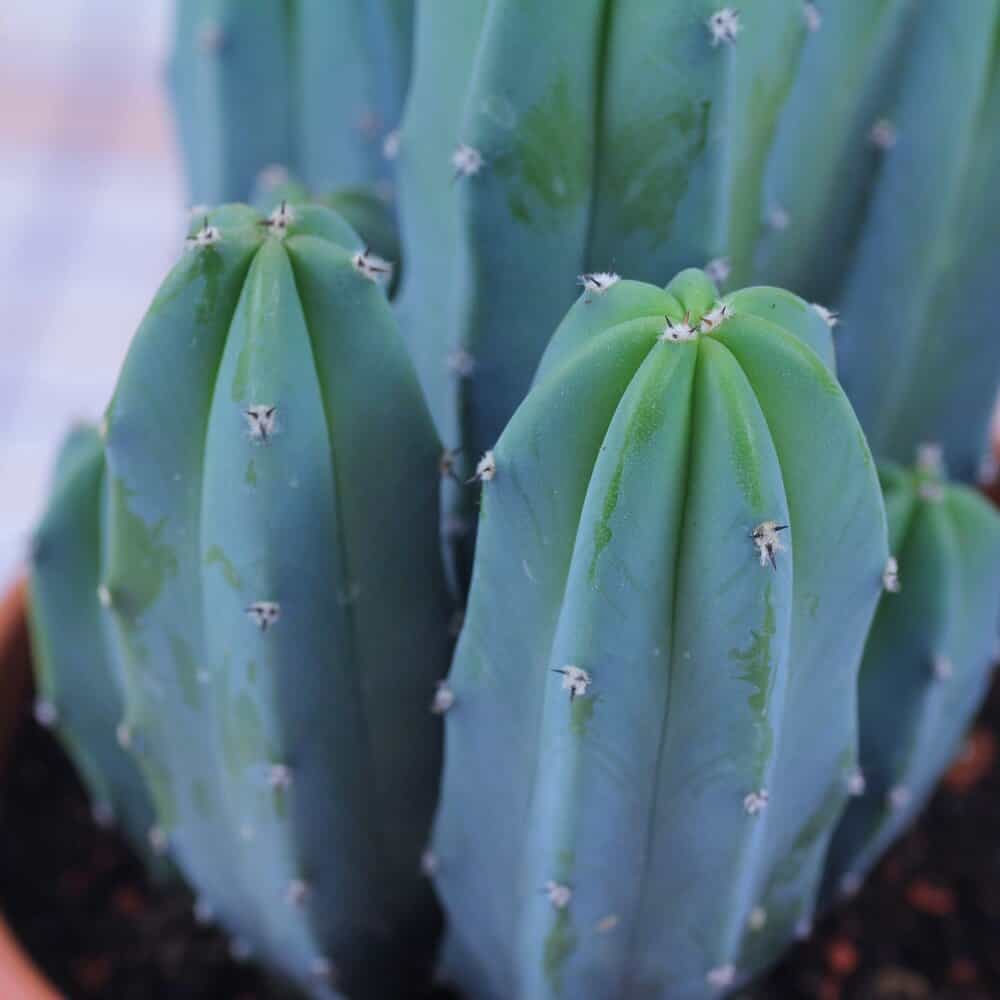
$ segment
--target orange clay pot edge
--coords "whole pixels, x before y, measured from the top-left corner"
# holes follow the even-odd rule
[[[27,622],[27,583],[21,578],[3,596],[0,606],[0,771],[5,767],[19,725],[27,711],[31,692]],[[7,925],[0,916],[0,996],[6,1000],[61,1000],[62,996],[44,977],[24,951]]]

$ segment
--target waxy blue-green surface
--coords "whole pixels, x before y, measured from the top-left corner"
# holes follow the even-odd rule
[[[108,414],[107,453],[111,502],[105,582],[126,676],[126,722],[173,856],[189,880],[229,931],[317,996],[334,995],[333,982],[320,975],[328,959],[349,996],[387,997],[422,975],[430,961],[436,922],[430,891],[418,871],[437,791],[441,725],[427,707],[447,657],[447,616],[437,528],[440,447],[383,291],[354,267],[361,240],[343,221],[323,207],[296,205],[288,227],[267,224],[251,209],[232,205],[207,214],[219,240],[189,247],[160,290],[132,344]],[[276,426],[263,440],[250,434],[246,410],[274,405]],[[246,612],[256,602],[278,602],[279,619],[262,630]],[[299,905],[285,898],[299,879],[308,889]]]
[[[698,322],[716,302],[716,290],[700,271],[686,271],[664,290],[628,281],[580,298],[556,332],[530,393],[496,444],[494,477],[484,482],[476,561],[468,612],[449,680],[456,701],[448,714],[442,801],[435,827],[436,879],[450,920],[444,972],[478,998],[709,997],[727,965],[739,983],[772,961],[813,909],[825,851],[856,762],[856,669],[887,559],[885,518],[873,464],[859,426],[830,369],[829,328],[809,305],[775,289],[748,289],[724,298],[732,313],[715,331],[681,343],[658,340],[666,320]],[[786,525],[773,568],[762,560],[750,534],[767,520]],[[571,700],[557,671],[571,664],[590,672],[590,688]],[[551,881],[571,888],[568,906],[555,908],[542,887]],[[744,797],[764,789],[770,801],[756,816],[747,813]]]
[[[276,165],[287,167],[314,189],[389,181],[391,171],[383,152],[383,140],[398,125],[409,76],[413,13],[411,0],[176,0],[173,49],[168,76],[187,172],[190,195],[195,202],[214,203],[249,199],[261,170]]]
[[[800,0],[764,0],[740,9],[742,28],[735,44],[713,46],[707,20],[720,6],[708,0],[584,0],[570,9],[559,3],[524,4],[521,0],[443,0],[418,9],[413,87],[407,103],[399,157],[400,204],[406,274],[400,298],[401,324],[445,445],[462,449],[461,461],[470,474],[481,452],[491,447],[528,387],[549,336],[578,291],[575,279],[584,270],[617,271],[629,278],[658,281],[684,266],[702,266],[717,256],[731,257],[734,283],[745,277],[761,211],[757,189],[778,110],[794,74],[797,51],[806,32]],[[451,534],[472,532],[472,514],[462,493],[446,496]],[[457,177],[449,159],[460,143],[480,151],[485,163],[475,175]]]
[[[55,729],[87,784],[96,815],[118,823],[136,849],[152,863],[149,834],[154,822],[152,803],[135,763],[117,741],[116,730],[124,715],[120,667],[115,659],[98,593],[102,560],[102,518],[106,499],[103,445],[96,427],[79,427],[69,434],[58,457],[49,504],[33,538],[29,601],[33,656],[39,699],[56,710]]]
[[[967,487],[949,485],[933,470],[885,465],[881,469],[892,549],[899,563],[900,591],[883,595],[866,645],[859,678],[860,764],[865,780],[865,793],[850,802],[831,845],[825,888],[827,897],[854,890],[885,850],[922,810],[942,773],[959,750],[964,735],[986,693],[994,660],[1000,597],[1000,518],[989,502]]]

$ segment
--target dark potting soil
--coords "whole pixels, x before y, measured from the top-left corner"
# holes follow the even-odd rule
[[[194,921],[190,897],[183,889],[152,886],[135,857],[113,831],[99,829],[91,819],[86,797],[62,751],[47,732],[28,722],[22,729],[0,792],[0,904],[23,945],[54,983],[74,1000],[290,1000],[292,994],[249,965],[232,960],[225,936]],[[796,947],[766,979],[742,995],[757,1000],[865,998],[920,1000],[931,998],[1000,998],[1000,771],[996,759],[1000,728],[1000,683],[996,683],[966,746],[916,827],[897,844],[854,899],[822,921],[810,940]]]

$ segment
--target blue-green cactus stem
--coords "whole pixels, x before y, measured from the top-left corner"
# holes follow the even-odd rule
[[[934,451],[924,450],[924,463],[912,470],[888,464],[881,468],[892,546],[898,560],[899,590],[883,595],[865,649],[859,680],[860,768],[854,799],[845,814],[831,845],[825,892],[829,898],[855,891],[882,853],[918,815],[954,755],[985,694],[991,675],[1000,602],[1000,517],[987,501],[968,488],[943,481]]]
[[[125,666],[128,732],[154,793],[165,837],[184,873],[239,942],[317,995],[389,996],[427,972],[435,930],[434,908],[419,864],[436,798],[441,726],[428,707],[448,649],[447,612],[437,529],[440,447],[385,296],[357,235],[335,214],[319,206],[283,204],[266,219],[244,206],[224,207],[195,222],[184,256],[161,288],[130,350],[108,414],[107,448],[111,496],[110,553],[105,584]]]
[[[124,712],[120,673],[107,633],[101,606],[102,507],[106,500],[103,445],[96,428],[80,426],[69,435],[59,455],[48,508],[33,538],[29,602],[33,657],[38,689],[36,715],[41,723],[53,726],[87,784],[96,821],[118,823],[136,849],[158,870],[149,837],[155,828],[152,802],[134,762],[115,736]]]
[[[208,203],[249,199],[261,172],[277,165],[289,169],[315,189],[374,183],[390,185],[391,167],[383,146],[398,124],[409,76],[413,0],[177,0],[172,54],[168,75],[192,199]]]
[[[436,879],[451,921],[444,971],[477,997],[556,998],[702,997],[715,995],[767,966],[813,910],[828,840],[846,798],[856,752],[856,672],[887,558],[885,518],[873,463],[856,420],[830,369],[830,328],[810,305],[775,289],[749,289],[721,299],[702,271],[686,271],[664,289],[625,280],[583,295],[557,330],[528,395],[486,460],[476,562],[468,612],[448,682],[446,766],[435,836]]]

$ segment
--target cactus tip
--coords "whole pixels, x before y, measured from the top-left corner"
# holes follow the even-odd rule
[[[866,788],[866,779],[863,772],[860,768],[856,768],[848,774],[846,782],[847,790],[848,794],[853,797],[858,797],[864,795]]]
[[[675,322],[668,317],[664,317],[665,323],[663,330],[657,339],[661,342],[683,342],[695,340],[698,334],[697,328],[690,323],[690,314],[686,313],[683,320]]]
[[[706,975],[706,981],[710,987],[718,989],[724,989],[730,987],[734,983],[736,975],[736,970],[734,964],[728,963],[711,969]]]
[[[700,332],[705,333],[711,333],[733,316],[733,312],[729,305],[718,301],[702,318],[699,325]]]
[[[758,552],[759,561],[762,568],[770,565],[772,569],[776,571],[776,553],[786,550],[779,537],[779,533],[787,529],[788,524],[778,524],[774,521],[765,521],[752,530],[751,537]]]
[[[277,791],[282,791],[286,790],[291,786],[293,778],[291,767],[283,763],[274,763],[270,765],[267,776],[267,783],[269,787]]]
[[[790,223],[790,217],[787,211],[781,205],[775,205],[769,211],[767,217],[767,222],[770,227],[777,231],[784,231]]]
[[[311,887],[306,881],[300,878],[293,878],[288,884],[285,891],[285,901],[291,906],[299,907],[304,904],[311,892]]]
[[[572,665],[568,665],[561,668],[554,668],[553,672],[561,674],[563,679],[561,685],[562,690],[569,691],[571,703],[577,696],[585,695],[591,683],[591,677],[588,671]]]
[[[168,835],[162,826],[155,824],[149,828],[147,835],[150,846],[154,853],[160,855],[166,851],[168,844]]]
[[[44,698],[39,698],[34,701],[33,712],[34,718],[37,723],[44,728],[51,728],[58,720],[59,713],[57,707],[51,700]]]
[[[769,793],[767,789],[763,788],[758,791],[751,792],[746,795],[743,800],[743,807],[746,813],[751,816],[755,816],[761,813],[767,806],[769,802]]]
[[[767,922],[767,914],[765,909],[760,906],[755,906],[750,912],[747,922],[748,927],[752,931],[759,931],[763,929]]]
[[[98,601],[103,608],[110,608],[112,605],[112,594],[110,589],[107,585],[102,583],[97,588],[96,592]]]
[[[731,272],[731,263],[728,257],[723,256],[714,258],[706,263],[704,271],[708,278],[718,285],[725,283],[729,279]]]
[[[451,709],[455,702],[455,696],[453,691],[448,685],[446,680],[441,680],[436,683],[436,688],[434,696],[431,703],[431,712],[438,715],[443,715]]]
[[[711,15],[706,22],[710,34],[712,48],[717,47],[721,44],[732,44],[736,39],[741,29],[739,14],[734,8],[724,7]]]
[[[491,450],[487,450],[477,464],[475,473],[468,482],[480,481],[481,482],[487,482],[492,481],[495,477],[497,469],[494,452]]]
[[[954,675],[954,666],[953,662],[949,657],[942,655],[937,655],[933,657],[932,667],[933,675],[937,680],[944,681],[950,680]]]
[[[125,721],[121,721],[116,728],[116,738],[119,745],[122,749],[126,749],[130,747],[132,743],[132,729]]]
[[[267,442],[276,430],[276,406],[267,404],[254,404],[243,411],[248,426],[251,439],[255,441]]]
[[[365,247],[364,249],[355,253],[352,257],[352,264],[355,270],[365,278],[375,283],[385,283],[391,281],[393,270],[392,263],[370,252],[369,248]]]
[[[591,295],[602,295],[620,281],[620,275],[610,272],[593,272],[579,275],[576,282],[584,288],[585,301],[589,303]]]
[[[549,879],[542,888],[542,891],[547,897],[552,906],[556,909],[563,909],[567,907],[572,897],[572,889],[568,886]]]
[[[280,606],[277,602],[269,601],[257,601],[246,607],[245,612],[250,619],[262,632],[266,632],[270,626],[274,625],[280,619]]]
[[[911,800],[911,792],[909,788],[902,784],[892,786],[889,790],[887,798],[889,807],[893,811],[898,811],[907,807]]]
[[[822,25],[822,15],[816,4],[807,0],[803,6],[803,15],[808,32],[814,32],[819,30]]]
[[[812,303],[811,307],[820,317],[823,321],[830,329],[834,329],[838,325],[840,321],[838,312],[837,312],[817,303]]]
[[[899,573],[898,561],[894,556],[890,556],[887,561],[882,577],[882,582],[884,590],[890,593],[898,593],[901,587]]]
[[[282,200],[278,206],[271,212],[267,219],[261,220],[260,224],[268,228],[273,235],[280,239],[284,238],[290,225],[295,221],[295,212],[286,200]]]
[[[424,876],[429,877],[433,876],[438,870],[438,858],[434,851],[429,848],[422,852],[420,860],[420,871]]]
[[[890,150],[897,144],[898,134],[896,129],[891,121],[885,118],[880,118],[872,126],[869,133],[870,142],[877,150],[884,151]]]
[[[465,378],[470,377],[474,372],[476,365],[474,357],[463,348],[459,347],[448,355],[447,359],[447,365],[450,370],[460,377]]]
[[[478,174],[483,167],[485,162],[480,151],[466,144],[462,143],[457,146],[451,157],[451,164],[454,170],[454,178],[469,177]]]
[[[221,232],[217,227],[209,225],[206,217],[203,225],[193,236],[186,238],[186,245],[196,249],[200,249],[212,246],[220,242],[221,238]]]
[[[401,142],[401,133],[399,129],[393,129],[384,136],[382,147],[382,152],[385,159],[389,161],[395,160],[399,154]]]

